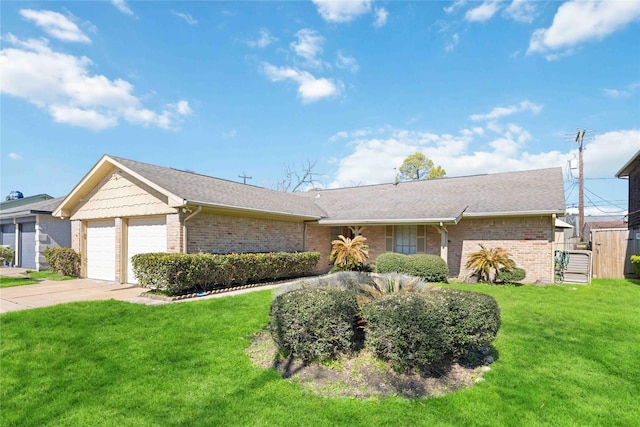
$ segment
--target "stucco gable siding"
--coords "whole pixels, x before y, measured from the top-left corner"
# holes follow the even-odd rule
[[[104,177],[96,187],[80,202],[71,215],[72,220],[82,220],[102,218],[155,215],[177,213],[176,209],[168,206],[167,197],[133,177],[121,171],[114,169]]]

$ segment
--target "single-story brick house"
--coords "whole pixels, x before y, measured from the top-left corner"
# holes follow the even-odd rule
[[[45,194],[43,194],[0,203],[0,244],[8,246],[15,251],[14,266],[31,269],[36,271],[45,270],[47,265],[44,255],[44,250],[49,247],[71,247],[71,225],[69,220],[57,218],[51,215],[54,209],[62,202],[63,198],[53,198]]]
[[[553,254],[556,217],[564,214],[565,210],[562,170],[558,168],[380,185],[296,193],[285,193],[188,172],[105,155],[87,174],[54,211],[54,216],[72,220],[72,247],[82,254],[82,276],[128,283],[135,282],[129,261],[133,254],[158,251],[191,253],[204,252],[216,253],[282,251],[318,251],[321,255],[318,272],[328,272],[331,241],[341,234],[360,234],[367,238],[372,262],[382,252],[425,253],[440,255],[448,262],[450,276],[467,275],[464,266],[470,253],[479,249],[478,244],[509,249],[518,265],[527,270],[527,280],[553,282]]]

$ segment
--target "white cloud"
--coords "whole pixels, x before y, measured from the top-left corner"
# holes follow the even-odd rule
[[[228,139],[237,136],[237,131],[234,129],[231,130],[226,132],[221,133],[223,134],[220,136],[224,139]]]
[[[580,44],[592,40],[599,40],[621,29],[633,21],[640,19],[640,2],[635,0],[629,1],[609,1],[605,0],[589,1],[572,0],[563,4],[558,8],[551,27],[538,29],[532,35],[527,53],[543,53],[552,52],[546,58],[552,60],[564,56],[553,51],[563,51],[568,52]]]
[[[564,152],[556,150],[534,153],[527,151],[526,143],[532,139],[532,134],[518,125],[510,124],[502,127],[502,133],[482,148],[482,141],[486,136],[481,128],[463,129],[456,135],[392,129],[388,127],[378,128],[384,135],[366,128],[365,137],[355,137],[356,132],[342,131],[332,137],[332,141],[347,140],[350,153],[343,158],[333,160],[337,167],[334,180],[329,184],[331,188],[392,182],[395,176],[395,170],[407,156],[415,152],[421,152],[445,169],[449,177],[559,167],[565,169],[568,161],[577,156],[577,146]],[[640,129],[607,132],[595,137],[592,142],[585,144],[584,161],[585,177],[612,177],[637,151],[640,144]]]
[[[338,51],[336,61],[336,67],[342,69],[346,69],[354,73],[359,70],[359,65],[356,59],[352,57],[345,55],[340,51]]]
[[[20,13],[24,18],[33,22],[39,27],[43,29],[50,36],[64,41],[71,42],[91,43],[91,39],[81,31],[76,24],[60,13],[46,10],[21,9]]]
[[[536,15],[536,6],[534,1],[528,0],[513,0],[511,4],[504,10],[505,15],[510,18],[518,22],[529,23],[533,22]]]
[[[298,84],[298,95],[304,103],[316,102],[320,99],[338,95],[341,91],[343,86],[341,82],[330,79],[322,78],[317,78],[308,72],[286,67],[277,67],[267,63],[263,63],[261,68],[263,73],[273,82],[291,80]]]
[[[602,92],[607,96],[613,98],[622,98],[631,96],[640,87],[640,83],[633,83],[628,85],[622,89],[602,89]]]
[[[126,3],[125,0],[111,0],[112,4],[121,12],[128,15],[133,15],[134,13],[133,12]]]
[[[379,28],[383,27],[386,24],[388,16],[388,12],[386,9],[382,8],[376,8],[374,14],[375,12],[375,20],[373,24],[374,27]]]
[[[197,25],[198,21],[191,15],[187,13],[177,12],[174,11],[173,14],[179,17],[185,21],[188,25]]]
[[[345,23],[350,22],[359,16],[371,12],[371,0],[312,0],[315,5],[317,6],[319,14],[327,21],[333,23]]]
[[[640,147],[640,130],[636,129],[634,130],[619,130],[596,135],[592,142],[585,142],[583,154],[585,177],[614,177],[616,172],[620,170],[638,150]],[[572,152],[577,156],[577,149]]]
[[[449,42],[445,44],[445,51],[449,52],[454,50],[455,48],[459,43],[459,35],[458,33],[454,33],[451,38]]]
[[[496,14],[500,7],[499,3],[495,1],[486,1],[480,5],[467,11],[465,15],[465,19],[470,22],[484,22],[489,20]]]
[[[264,29],[261,29],[259,38],[255,40],[251,40],[247,42],[247,46],[254,48],[264,48],[277,41],[278,39],[270,34],[268,30]]]
[[[456,0],[449,6],[443,9],[445,13],[450,14],[454,12],[462,7],[466,5],[467,2],[464,0]]]
[[[291,42],[290,45],[291,49],[299,56],[303,58],[307,61],[307,65],[313,67],[318,67],[322,65],[322,63],[317,57],[322,51],[322,45],[324,42],[324,37],[320,36],[317,32],[311,29],[306,28],[299,31],[295,35],[298,41]]]
[[[11,47],[6,47],[0,51],[0,67],[3,76],[0,88],[0,92],[23,99],[49,112],[54,121],[95,130],[100,130],[117,125],[120,118],[132,123],[169,129],[174,127],[181,117],[192,114],[187,101],[182,100],[174,104],[169,104],[161,111],[154,111],[144,107],[140,99],[133,94],[134,86],[122,79],[111,80],[103,75],[90,74],[89,69],[93,62],[87,57],[79,57],[55,51],[50,48],[46,39],[36,40],[31,39],[23,41],[10,34],[2,39]]]
[[[22,158],[20,154],[14,152],[10,152],[9,154],[8,152],[8,157],[12,160],[21,160]]]
[[[529,101],[523,101],[518,104],[513,105],[505,107],[495,107],[490,113],[486,114],[474,114],[470,116],[470,119],[474,121],[493,120],[503,117],[511,115],[517,113],[526,111],[530,111],[534,113],[538,113],[544,108],[540,105],[535,104]]]

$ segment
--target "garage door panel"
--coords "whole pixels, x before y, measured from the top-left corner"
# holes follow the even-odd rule
[[[142,253],[159,252],[166,252],[167,243],[166,224],[166,220],[163,216],[162,218],[133,218],[128,220],[127,239],[128,242],[127,247],[127,279],[128,283],[137,283],[132,266],[131,259],[134,255]]]
[[[36,223],[34,222],[28,223],[20,224],[20,245],[19,243],[20,252],[19,257],[20,267],[30,269],[36,269]]]
[[[114,221],[93,221],[87,223],[86,241],[87,273],[87,278],[115,281],[116,251],[116,237]]]

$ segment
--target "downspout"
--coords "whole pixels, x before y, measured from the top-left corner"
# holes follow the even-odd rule
[[[202,206],[198,206],[198,207],[195,212],[193,212],[183,220],[183,249],[182,253],[188,253],[187,250],[187,244],[188,240],[187,235],[187,221],[194,217],[202,211]]]

